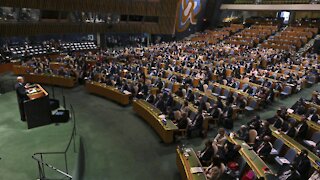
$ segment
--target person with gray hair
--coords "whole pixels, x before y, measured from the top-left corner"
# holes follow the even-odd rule
[[[23,106],[24,101],[29,99],[27,95],[26,86],[24,82],[24,78],[20,76],[17,77],[17,82],[15,86],[15,91],[16,89],[18,103],[19,107],[20,115],[22,121],[26,121],[25,117],[24,108],[24,104]]]

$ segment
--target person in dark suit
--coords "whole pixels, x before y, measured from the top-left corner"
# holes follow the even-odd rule
[[[209,166],[212,158],[214,155],[214,150],[212,145],[212,141],[211,140],[207,140],[205,144],[205,148],[201,151],[199,153],[199,159],[202,165],[205,166]]]
[[[27,95],[26,86],[24,82],[24,78],[20,76],[18,77],[17,78],[17,82],[15,86],[15,88],[17,95],[18,103],[19,107],[20,115],[22,121],[26,121],[25,117],[24,106],[24,101],[28,100],[29,99]]]
[[[270,142],[270,138],[269,136],[265,136],[263,139],[263,142],[257,147],[256,151],[258,155],[262,158],[268,157],[268,154],[269,156],[272,149],[272,144]]]
[[[174,102],[174,100],[172,96],[172,95],[169,94],[167,99],[166,102],[166,106],[170,106],[169,107],[173,106]]]
[[[189,89],[188,94],[186,99],[188,100],[188,101],[193,103],[195,99],[194,95],[191,89],[190,91]]]
[[[183,112],[181,115],[182,117],[178,120],[177,127],[180,129],[186,129],[188,125],[188,122],[187,113]]]
[[[308,131],[309,127],[305,117],[303,117],[302,119],[301,117],[301,121],[297,126],[297,139],[302,140],[304,140],[306,138]]]
[[[292,138],[295,138],[296,134],[297,130],[296,132],[295,124],[293,123],[289,123],[289,129],[287,130],[285,134],[286,134]]]
[[[236,133],[236,138],[244,141],[247,142],[249,139],[248,129],[247,126],[243,125],[242,125],[238,131]]]
[[[232,129],[233,127],[233,122],[232,118],[233,112],[233,108],[232,108],[230,103],[227,102],[226,107],[224,108],[220,124],[222,124],[224,128],[228,129]]]
[[[199,135],[202,136],[202,127],[204,118],[203,117],[202,112],[198,112],[198,113],[194,119],[193,120],[189,128],[188,127],[187,135],[190,139],[192,131],[199,130],[200,130]]]
[[[309,159],[308,156],[308,151],[304,149],[304,150],[301,151],[299,155],[295,158],[293,162],[293,166],[299,173],[302,179],[308,179],[309,172],[311,168],[311,164]]]
[[[159,99],[155,104],[155,105],[161,112],[165,112],[166,110],[165,102],[163,97],[161,95]]]
[[[151,104],[154,104],[155,103],[155,99],[156,99],[155,95],[151,94],[146,98],[146,101]]]

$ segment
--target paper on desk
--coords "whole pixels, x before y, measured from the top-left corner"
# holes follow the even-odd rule
[[[293,113],[294,111],[295,110],[288,108],[290,109],[287,109],[288,114],[289,113]]]
[[[191,150],[190,148],[186,148],[188,149],[184,149],[186,150],[184,151],[188,153],[192,151]]]
[[[312,141],[308,140],[305,140],[305,142],[307,142],[310,146],[315,147],[316,145],[316,143]]]
[[[127,95],[130,95],[132,93],[126,90],[124,90],[123,93]]]
[[[35,89],[31,89],[27,91],[29,92],[27,93],[32,94],[37,92],[37,90]]]
[[[290,163],[287,159],[283,158],[280,157],[279,160],[284,164],[290,164]]]
[[[194,174],[198,173],[202,173],[203,171],[202,167],[191,167],[190,170],[191,173]]]

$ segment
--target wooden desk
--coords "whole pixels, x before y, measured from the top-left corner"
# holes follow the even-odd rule
[[[317,110],[317,114],[319,114],[320,116],[320,105],[318,105],[314,103],[306,101],[305,100],[305,105],[308,109],[311,108],[315,108]]]
[[[165,144],[166,143],[172,143],[174,139],[174,131],[178,131],[178,128],[171,120],[167,120],[165,126],[162,121],[162,119],[158,116],[162,114],[161,111],[149,103],[144,100],[134,100],[133,103],[133,110],[153,128],[158,134]]]
[[[112,86],[108,86],[102,83],[95,82],[91,81],[87,81],[85,85],[85,88],[87,92],[101,96],[125,106],[126,105],[130,104],[130,98],[131,94],[126,94],[121,92],[116,88]]]
[[[0,64],[0,74],[3,73],[10,71],[12,71],[13,65],[13,63],[7,63],[3,64]]]
[[[49,67],[51,68],[49,69],[56,70],[57,70],[61,68],[61,67],[64,68],[66,67],[66,64],[64,63],[54,62],[50,62]]]
[[[241,155],[242,156],[258,178],[262,178],[266,179],[267,174],[273,174],[273,173],[269,167],[265,163],[256,153],[254,150],[249,150],[249,146],[243,141],[238,139],[236,139],[233,137],[228,136],[228,140],[232,143],[238,145],[242,146],[241,147],[240,151],[239,151]]]
[[[75,86],[76,84],[76,79],[73,77],[67,77],[54,75],[38,74],[25,74],[24,77],[26,82],[36,83],[40,83],[50,85],[55,85],[63,87],[67,87],[70,88]]]
[[[193,167],[202,167],[202,166],[195,152],[192,148],[186,148],[190,151],[188,152],[189,156],[187,158],[183,153],[185,152],[180,152],[180,151],[177,147],[176,152],[176,163],[180,173],[181,177],[182,180],[205,180],[207,179],[205,174],[204,172],[202,173],[192,174],[190,169]]]
[[[306,120],[309,127],[315,132],[320,131],[320,125],[315,122],[308,120]],[[300,121],[301,121],[302,117],[299,115],[292,113],[288,113],[288,116],[295,119],[295,120]]]
[[[277,131],[276,127],[270,126],[270,130],[272,131],[272,135],[277,138],[282,140],[288,147],[293,149],[297,152],[299,153],[303,150],[307,150],[308,152],[308,157],[312,163],[312,166],[319,171],[320,170],[320,166],[316,163],[316,161],[320,162],[320,158],[312,152],[296,141],[287,135],[282,132]]]
[[[24,75],[30,73],[32,73],[33,72],[35,68],[33,67],[28,66],[14,65],[12,68],[13,74],[16,75]]]

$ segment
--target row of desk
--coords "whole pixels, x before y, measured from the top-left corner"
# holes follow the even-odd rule
[[[159,116],[162,115],[162,112],[151,104],[147,102],[144,100],[134,100],[133,103],[133,110],[144,120],[155,130],[160,137],[164,143],[172,143],[174,140],[174,132],[178,130],[178,127],[170,120],[166,120],[166,123],[164,123],[162,118]]]
[[[3,73],[7,72],[12,71],[12,69],[14,65],[14,63],[2,63],[4,64],[0,64],[0,74]]]
[[[60,76],[56,75],[38,74],[25,74],[24,77],[26,82],[35,83],[39,83],[49,85],[53,85],[70,88],[75,86],[76,84],[77,83],[75,78],[73,77]]]
[[[63,87],[67,87],[69,88],[74,87],[77,83],[77,81],[75,77],[63,76],[48,74],[34,74],[33,72],[34,68],[29,66],[14,65],[12,69],[13,73],[16,75],[23,75],[24,77],[26,82],[35,83],[39,83],[43,84],[59,86]]]
[[[307,120],[307,123],[309,127],[310,129],[311,127],[311,131],[309,132],[315,132],[320,131],[320,125],[315,122],[311,121],[312,120]],[[302,117],[300,115],[292,113],[288,113],[288,116],[298,121],[301,121]]]
[[[185,180],[203,180],[207,179],[205,173],[203,172],[196,173],[192,173],[191,168],[203,168],[200,162],[198,157],[195,152],[192,148],[183,148],[183,149],[178,147],[176,150],[176,163],[180,173],[182,179]],[[233,135],[229,135],[227,140],[234,144],[242,146],[239,152],[240,154],[246,162],[249,167],[253,170],[258,180],[259,179],[268,179],[268,177],[273,175],[274,173],[264,161],[257,155],[255,151],[250,148],[244,141],[234,138]]]
[[[197,173],[193,173],[191,172],[191,168],[195,168],[199,167],[202,168],[202,166],[198,157],[195,152],[192,148],[188,148],[184,149],[177,148],[176,151],[176,164],[179,170],[181,177],[182,180],[205,180],[207,179],[205,173],[203,172]]]
[[[100,83],[91,81],[87,81],[85,85],[85,88],[87,92],[101,96],[118,103],[125,106],[130,104],[130,101],[131,93],[125,93],[121,92],[116,88],[112,86],[108,86],[103,83]]]
[[[270,127],[271,132],[272,130],[272,135],[276,138],[282,140],[288,147],[293,149],[298,153],[299,153],[303,150],[307,150],[308,152],[308,158],[309,158],[311,162],[313,167],[317,170],[320,170],[320,166],[316,163],[319,162],[320,162],[320,158],[312,152],[296,141],[287,135],[282,132],[278,131],[275,127],[271,126]]]
[[[228,136],[228,141],[236,145],[240,145],[241,147],[240,151],[239,152],[240,154],[244,159],[250,167],[254,172],[258,179],[262,178],[267,179],[267,176],[270,174],[274,174],[270,168],[268,166],[249,145],[247,145],[244,141],[234,138],[235,137],[231,134],[232,135]]]

